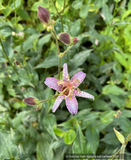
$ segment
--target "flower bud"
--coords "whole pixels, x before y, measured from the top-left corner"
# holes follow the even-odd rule
[[[47,29],[48,33],[49,32],[53,30],[53,26],[48,26]]]
[[[50,21],[50,16],[49,12],[46,8],[39,6],[38,7],[38,16],[41,22],[44,23],[48,24]]]
[[[51,21],[52,25],[54,26],[56,23],[56,21],[52,20]]]
[[[20,62],[19,61],[15,60],[14,64],[18,66],[20,65]]]
[[[59,40],[65,44],[69,45],[71,42],[71,38],[69,34],[67,33],[61,33],[57,36],[59,36]]]
[[[33,97],[29,97],[24,99],[23,98],[23,102],[27,104],[28,105],[38,105],[39,101],[39,100]]]
[[[80,39],[76,37],[74,37],[73,40],[73,45],[77,44]]]

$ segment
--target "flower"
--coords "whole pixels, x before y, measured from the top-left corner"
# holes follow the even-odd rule
[[[54,113],[59,106],[63,100],[64,98],[66,102],[66,105],[68,109],[71,114],[76,114],[78,110],[78,105],[77,101],[75,97],[76,96],[87,98],[93,99],[94,101],[94,96],[90,94],[83,91],[80,91],[80,89],[78,89],[78,87],[82,82],[84,79],[86,75],[85,73],[81,71],[76,73],[72,78],[71,81],[69,78],[67,66],[66,62],[63,66],[63,80],[59,80],[55,78],[51,77],[46,78],[45,82],[44,83],[49,87],[53,89],[58,91],[60,94],[55,101],[54,105],[53,106],[53,111]]]
[[[41,22],[47,24],[50,22],[50,16],[49,12],[46,8],[39,6],[38,7],[38,16]]]

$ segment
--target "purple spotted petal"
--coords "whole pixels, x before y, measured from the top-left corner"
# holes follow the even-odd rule
[[[56,110],[59,106],[63,100],[65,96],[61,95],[59,95],[55,101],[54,106],[53,104],[53,109],[52,109],[54,113]]]
[[[49,87],[60,92],[61,90],[61,85],[57,85],[59,84],[57,83],[59,80],[55,78],[51,77],[50,77],[46,78],[46,79],[44,83]]]
[[[80,91],[77,90],[74,90],[74,95],[77,96],[87,98],[93,99],[94,101],[94,96],[90,94],[83,91],[78,92]]]
[[[68,78],[69,74],[68,76],[68,70],[66,62],[63,66],[63,81],[68,82]]]
[[[78,109],[78,105],[77,101],[75,97],[72,97],[71,100],[68,96],[66,99],[65,97],[66,103],[66,105],[70,113],[74,115],[75,114],[77,113]]]
[[[77,72],[72,78],[70,82],[72,82],[76,79],[80,80],[76,82],[73,84],[73,86],[78,87],[80,84],[80,82],[81,84],[84,79],[86,75],[83,71],[79,71],[81,72]]]

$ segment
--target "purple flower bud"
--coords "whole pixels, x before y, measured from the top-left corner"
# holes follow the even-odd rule
[[[39,100],[33,97],[30,97],[23,99],[23,102],[29,105],[37,105],[39,102]]]
[[[71,42],[71,38],[69,34],[67,33],[61,33],[57,36],[59,36],[59,40],[64,43],[69,45]]]
[[[20,65],[20,62],[16,60],[15,60],[14,64],[16,65]]]
[[[74,37],[73,40],[73,45],[77,44],[80,39],[76,37]]]
[[[14,50],[14,53],[18,53],[18,51]]]
[[[48,24],[50,20],[50,16],[49,12],[46,8],[39,6],[38,7],[38,16],[41,22],[44,23]]]

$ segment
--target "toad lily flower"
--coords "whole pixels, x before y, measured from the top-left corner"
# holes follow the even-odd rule
[[[82,82],[84,79],[86,75],[85,73],[81,71],[77,73],[73,76],[71,80],[69,78],[67,66],[67,64],[64,64],[63,67],[63,80],[59,80],[55,78],[51,77],[46,78],[45,82],[44,83],[49,87],[53,89],[58,91],[60,94],[57,98],[53,106],[53,111],[54,113],[59,106],[63,100],[64,98],[66,102],[66,105],[70,113],[74,115],[75,114],[77,113],[78,109],[78,105],[77,101],[75,97],[76,96],[87,98],[93,99],[94,101],[94,96],[90,95],[90,94],[83,91],[79,91],[81,90],[77,88]]]

